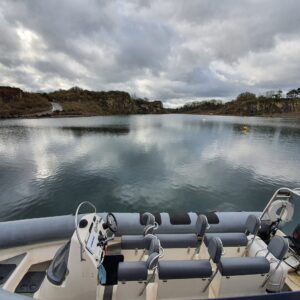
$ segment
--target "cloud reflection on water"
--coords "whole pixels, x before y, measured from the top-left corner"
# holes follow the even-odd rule
[[[175,116],[141,116],[68,119],[61,119],[13,121],[0,123],[0,184],[1,192],[0,201],[3,208],[0,213],[2,219],[8,219],[72,213],[79,202],[89,200],[95,203],[99,210],[125,211],[228,210],[256,210],[262,208],[274,190],[283,184],[291,187],[300,186],[299,154],[300,144],[300,126],[290,120],[277,122],[266,119],[196,116]],[[247,122],[250,132],[245,136],[240,129]]]

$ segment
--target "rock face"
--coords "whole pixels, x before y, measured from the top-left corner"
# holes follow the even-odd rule
[[[63,111],[57,112],[53,114],[64,115],[116,115],[139,114],[160,114],[165,112],[161,101],[155,101],[151,102],[141,99],[132,99],[128,93],[121,91],[98,92],[85,90],[76,87],[68,90],[61,90],[49,93],[27,93],[18,88],[4,87],[0,87],[0,117],[18,117],[35,115],[40,116],[43,114],[52,115],[52,107],[51,103],[59,103],[62,107]]]
[[[7,87],[3,86],[5,87],[0,87],[0,97],[1,101],[5,103],[9,103],[13,101],[17,101],[21,100],[24,95],[23,91],[20,89],[19,88]]]
[[[292,98],[281,98],[277,99],[260,97],[253,99],[243,101],[237,100],[225,103],[216,103],[212,101],[202,102],[196,103],[192,103],[176,109],[168,109],[167,111],[171,113],[178,113],[201,114],[224,115],[251,116],[257,116],[286,115],[300,116],[300,98],[290,99]]]
[[[91,114],[102,115],[115,115],[138,114],[159,114],[164,113],[164,109],[162,103],[158,101],[149,102],[141,99],[132,99],[127,92],[119,91],[99,92],[84,90],[77,88],[71,88],[70,90],[64,91],[57,91],[46,95],[50,101],[61,103],[65,114],[78,114],[87,115]]]
[[[0,87],[0,118],[5,118],[36,115],[36,114],[43,113],[47,114],[51,112],[51,105],[47,99],[38,94],[34,93],[30,93],[24,92],[19,88],[5,87]]]
[[[258,100],[243,102],[233,101],[226,103],[220,111],[220,113],[224,114],[233,115],[250,116],[265,115],[290,114],[300,114],[300,99],[256,99]]]

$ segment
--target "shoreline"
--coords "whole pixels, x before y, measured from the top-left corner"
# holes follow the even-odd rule
[[[299,113],[291,112],[293,113],[271,114],[253,115],[247,115],[229,114],[218,114],[204,113],[200,114],[196,113],[179,113],[177,114],[195,115],[214,116],[219,116],[242,117],[254,117],[273,118],[299,118],[300,120],[300,111]]]
[[[77,114],[79,115],[73,114],[69,114],[71,115],[65,114],[66,115],[61,114],[45,115],[40,116],[38,115],[28,115],[13,117],[1,117],[0,115],[0,122],[1,120],[20,119],[37,119],[54,118],[52,119],[66,118],[93,117],[100,117],[119,116],[123,116],[150,115],[165,115],[169,113],[148,113],[146,114],[138,113],[136,114],[105,114],[101,115],[97,114],[87,114],[83,115]]]
[[[105,114],[101,115],[95,114],[86,114],[82,115],[78,114],[58,114],[38,115],[40,114],[33,115],[29,115],[9,117],[1,117],[0,115],[0,120],[21,119],[42,119],[51,118],[55,119],[64,118],[76,118],[93,117],[97,117],[120,116],[134,116],[141,115],[139,116],[152,115],[192,115],[207,116],[238,117],[252,117],[275,118],[300,118],[300,113],[296,113],[294,112],[290,113],[274,114],[268,115],[270,114],[262,115],[245,115],[223,114],[201,113],[170,113],[166,112],[164,113],[156,113],[150,114],[152,113],[141,114],[143,113],[135,114]]]

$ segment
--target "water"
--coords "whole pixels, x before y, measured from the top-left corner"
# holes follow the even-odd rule
[[[93,202],[99,211],[201,211],[220,210],[224,211],[261,210],[276,189],[282,186],[293,187],[300,187],[300,120],[292,119],[251,118],[207,116],[171,115],[141,116],[8,120],[0,121],[0,220],[7,220],[68,214],[73,213],[80,202],[86,200]],[[243,130],[244,125],[248,126],[248,131]]]

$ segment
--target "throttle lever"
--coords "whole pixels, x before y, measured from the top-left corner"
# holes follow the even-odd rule
[[[97,246],[101,246],[102,247],[106,246],[109,241],[114,239],[115,237],[114,233],[111,237],[105,238],[104,236],[100,235],[99,234],[98,238],[99,244],[98,242]]]

